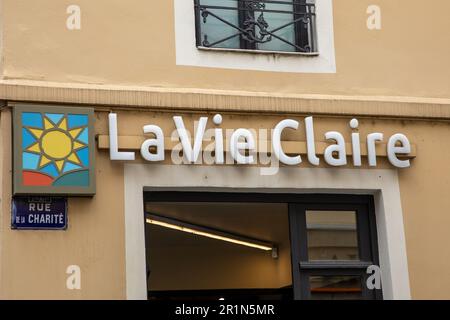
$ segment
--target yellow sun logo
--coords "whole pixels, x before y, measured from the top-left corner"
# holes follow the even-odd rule
[[[76,151],[85,147],[88,145],[76,139],[84,128],[77,128],[69,130],[67,126],[67,119],[64,117],[59,123],[55,124],[45,117],[44,118],[44,129],[30,128],[27,129],[37,138],[37,142],[26,149],[26,151],[39,154],[41,155],[37,169],[43,168],[49,164],[53,163],[60,173],[63,170],[64,166],[67,161],[80,166],[82,163],[77,155]]]
[[[95,153],[93,149],[94,143],[94,112],[93,108],[77,107],[68,107],[46,106],[39,108],[35,105],[32,106],[15,106],[13,117],[14,168],[13,172],[14,184],[14,194],[26,194],[91,195],[95,194]]]

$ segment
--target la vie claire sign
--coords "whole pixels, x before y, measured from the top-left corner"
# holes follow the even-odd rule
[[[293,119],[285,119],[276,124],[270,131],[271,156],[281,163],[292,166],[301,164],[303,160],[301,152],[293,154],[292,150],[288,151],[283,149],[282,133],[288,130],[304,130],[306,137],[306,142],[290,142],[307,145],[304,154],[311,165],[318,166],[321,160],[318,156],[323,154],[324,162],[331,166],[343,166],[348,164],[350,156],[352,166],[358,167],[362,165],[362,155],[367,156],[368,165],[373,167],[377,166],[377,152],[380,152],[380,145],[385,145],[384,154],[394,167],[403,168],[410,167],[411,144],[406,135],[399,133],[386,137],[380,132],[372,132],[363,137],[358,131],[359,123],[356,118],[349,121],[349,133],[343,134],[337,131],[327,131],[323,137],[327,143],[325,149],[319,152],[316,147],[316,139],[319,138],[314,131],[314,117],[306,117],[302,123]],[[218,113],[212,118],[213,128],[207,129],[209,117],[200,117],[194,126],[192,132],[187,128],[182,116],[173,116],[176,139],[185,163],[199,163],[202,153],[209,152],[214,164],[226,164],[225,151],[231,156],[232,163],[243,164],[257,164],[258,146],[254,128],[241,128],[233,129],[231,134],[224,134],[225,130],[221,128],[222,116]],[[162,128],[155,124],[143,125],[143,134],[150,136],[141,144],[140,153],[145,160],[152,162],[165,161],[166,139]],[[109,147],[111,160],[131,161],[135,159],[137,153],[133,151],[119,151],[118,118],[116,113],[109,113]],[[213,141],[212,146],[203,147],[205,141]]]

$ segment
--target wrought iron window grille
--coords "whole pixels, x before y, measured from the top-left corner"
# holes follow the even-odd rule
[[[316,16],[314,0],[262,0],[258,1],[252,0],[223,0],[219,1],[205,0],[194,0],[196,27],[196,47],[211,48],[220,48],[268,51],[281,51],[311,53],[317,53],[316,36]],[[273,49],[264,48],[264,44],[274,42],[278,40]],[[291,35],[290,39],[279,34],[285,31],[290,28]],[[218,36],[217,28],[228,30],[228,34]],[[217,29],[209,30],[207,25],[212,19]],[[266,16],[277,17],[276,21]],[[280,44],[284,45],[283,49],[276,46]],[[234,40],[233,45],[229,44],[229,40]],[[235,17],[230,21],[229,16]]]

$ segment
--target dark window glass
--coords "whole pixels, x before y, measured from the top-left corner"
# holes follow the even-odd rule
[[[203,0],[201,3],[208,7],[208,17],[202,20],[201,37],[202,38],[205,46],[213,46],[223,48],[239,48],[240,43],[238,37],[232,35],[236,33],[236,30],[233,26],[239,25],[239,18],[237,14],[238,2],[234,1],[228,4],[229,9],[215,9],[214,7],[220,6],[223,1],[221,0]]]
[[[195,5],[197,46],[209,48],[244,49],[267,51],[298,52],[315,52],[315,6],[313,0],[265,0],[261,1],[249,0],[195,0]]]
[[[358,275],[344,275],[340,276],[335,275],[331,276],[309,276],[310,288],[310,297],[314,300],[355,300],[362,299],[361,277]]]
[[[308,250],[309,260],[359,260],[357,233],[356,212],[352,211],[306,211],[307,234]]]

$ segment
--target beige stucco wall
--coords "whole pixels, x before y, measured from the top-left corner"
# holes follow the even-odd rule
[[[450,137],[450,81],[449,0],[434,0],[432,8],[417,0],[358,0],[334,1],[334,31],[337,74],[301,74],[188,67],[175,65],[173,1],[77,0],[82,10],[82,30],[69,32],[65,27],[67,6],[74,2],[63,0],[1,0],[1,62],[0,99],[84,104],[96,106],[96,134],[107,134],[107,110],[119,110],[119,130],[121,134],[140,135],[144,124],[156,122],[168,133],[174,128],[168,110],[180,109],[190,112],[224,111],[224,127],[271,128],[279,120],[288,116],[300,118],[305,115],[315,115],[317,135],[331,129],[349,134],[347,123],[352,115],[360,116],[360,130],[363,135],[376,130],[388,134],[404,132],[417,147],[417,156],[411,168],[399,172],[412,298],[450,298],[450,252],[445,248],[448,242],[450,173],[447,169],[450,158],[450,150],[445,147]],[[66,232],[10,231],[11,169],[11,113],[7,107],[1,110],[1,135],[0,298],[125,298],[125,258],[123,200],[123,164],[110,161],[106,151],[97,151],[97,195],[93,198],[69,198],[69,228]],[[382,8],[382,31],[369,31],[366,27],[366,7],[376,3]],[[67,265],[76,264],[82,268],[82,290],[68,291],[65,286]],[[301,131],[289,134],[286,139],[305,140]],[[391,167],[383,159],[378,167]],[[185,116],[190,122],[200,114]]]
[[[66,8],[74,1],[62,0],[27,1],[23,0],[2,0],[4,79],[18,79],[98,84],[118,84],[144,86],[197,88],[287,93],[401,96],[434,97],[449,98],[448,81],[450,74],[450,45],[449,36],[450,22],[447,13],[450,9],[450,3],[446,0],[434,0],[432,9],[419,0],[356,0],[334,1],[334,30],[337,74],[304,74],[248,71],[176,66],[175,61],[175,45],[173,1],[113,0],[80,0],[75,3],[81,7],[82,17],[81,31],[69,31],[66,27]],[[382,30],[372,32],[366,28],[367,7],[373,4],[381,5],[382,13]]]
[[[40,231],[25,231],[17,232],[11,229],[11,144],[11,114],[9,110],[1,110],[2,162],[2,177],[0,247],[0,299],[93,299],[97,298],[120,299],[125,298],[125,283],[123,194],[123,166],[109,162],[109,155],[104,153],[96,153],[97,170],[96,170],[98,190],[94,198],[70,198],[68,205],[68,229],[62,232]],[[81,267],[82,290],[67,290],[66,285],[66,270],[69,265],[77,265]],[[105,132],[105,121],[96,121],[96,132]]]
[[[69,198],[69,229],[63,232],[29,231],[10,231],[11,167],[10,132],[10,110],[4,109],[1,114],[2,154],[2,202],[0,240],[1,267],[0,292],[2,298],[125,298],[125,253],[123,181],[123,163],[110,161],[107,151],[97,151],[97,194],[92,198]],[[450,185],[450,173],[444,169],[450,158],[450,151],[444,147],[450,133],[450,124],[446,122],[416,121],[405,121],[382,119],[360,119],[360,134],[378,131],[388,135],[398,132],[406,134],[417,147],[417,157],[412,162],[411,168],[399,170],[400,187],[406,236],[411,291],[413,299],[432,298],[450,298],[447,288],[450,283],[450,257],[445,247],[450,239],[448,233],[450,202],[447,195]],[[119,135],[139,135],[144,124],[154,123],[160,125],[167,134],[173,130],[172,113],[134,112],[119,111]],[[271,128],[282,117],[256,115],[224,114],[223,128],[239,127]],[[348,118],[316,117],[315,124],[317,140],[323,140],[323,132],[330,130],[337,130],[349,137]],[[66,267],[71,264],[78,264],[82,269],[82,291],[65,289]],[[96,134],[107,134],[107,112],[96,112]],[[286,139],[305,140],[301,128],[298,135],[286,135]],[[186,126],[191,126],[197,115],[185,115]],[[387,161],[381,160],[378,168],[389,168]],[[299,167],[309,167],[305,160]],[[138,153],[136,161],[143,162]],[[301,121],[303,116],[292,116]]]

